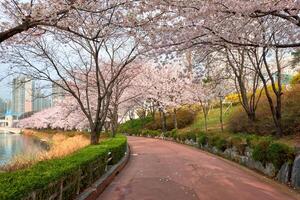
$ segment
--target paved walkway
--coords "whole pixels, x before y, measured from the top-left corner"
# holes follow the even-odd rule
[[[170,142],[152,139],[130,137],[128,138],[132,153],[129,163],[97,200],[293,200],[300,199],[299,194],[282,185],[276,183],[236,164],[214,156],[191,147]]]

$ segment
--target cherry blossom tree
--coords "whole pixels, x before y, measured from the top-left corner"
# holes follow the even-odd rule
[[[189,80],[187,76],[183,71],[178,64],[175,68],[176,63],[171,66],[165,66],[152,70],[148,77],[148,82],[153,84],[149,89],[149,94],[148,98],[154,100],[158,103],[160,111],[162,115],[162,126],[164,131],[166,127],[165,117],[167,108],[171,108],[173,113],[174,128],[177,129],[177,108],[183,105],[187,102],[187,98],[188,93],[186,91],[186,85]]]
[[[114,137],[116,133],[119,121],[119,115],[124,115],[124,111],[128,106],[132,108],[132,104],[134,104],[142,98],[144,102],[144,98],[140,97],[148,91],[143,85],[142,81],[144,65],[143,67],[141,63],[131,63],[117,78],[114,84],[112,92],[112,96],[110,102],[108,117],[110,119],[112,134]]]
[[[131,62],[135,60],[140,53],[139,43],[130,34],[130,28],[126,27],[122,27],[118,25],[124,23],[119,18],[123,12],[125,21],[127,13],[122,11],[123,7],[118,13],[116,10],[110,10],[105,13],[87,13],[78,15],[77,22],[82,24],[78,28],[87,37],[82,37],[77,35],[61,32],[49,33],[24,45],[19,45],[15,47],[10,55],[11,61],[14,65],[17,74],[22,74],[28,76],[33,79],[49,82],[63,89],[69,95],[75,99],[81,111],[88,120],[91,133],[91,143],[94,144],[98,143],[100,133],[106,120],[109,107],[115,84],[118,78]],[[91,40],[87,39],[94,35],[101,35],[101,40]],[[91,103],[96,101],[96,104]]]
[[[57,29],[61,31],[65,31],[73,34],[93,40],[100,39],[98,34],[87,36],[77,28],[80,23],[81,22],[76,20],[79,16],[88,12],[95,13],[105,13],[109,11],[114,10],[121,6],[131,5],[131,1],[118,1],[96,0],[98,1],[88,0],[84,1],[80,0],[6,0],[0,2],[0,12],[1,16],[0,27],[0,43],[12,38],[12,37],[17,38],[19,34],[23,33],[17,41],[18,42],[23,42],[32,36],[38,36],[48,31],[54,31]]]

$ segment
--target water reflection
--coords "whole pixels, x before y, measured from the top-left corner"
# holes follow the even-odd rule
[[[15,134],[0,132],[0,165],[2,165],[9,162],[13,157],[18,156],[28,155],[33,156],[38,152],[42,151],[43,149],[41,144],[38,140],[34,139],[31,137],[18,134]]]

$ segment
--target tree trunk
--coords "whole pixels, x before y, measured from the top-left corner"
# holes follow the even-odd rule
[[[163,112],[163,118],[164,128],[164,132],[168,131],[167,130],[166,116],[166,114],[167,113]]]
[[[174,128],[177,129],[178,129],[177,116],[177,112],[176,108],[174,108],[173,113],[173,114]]]
[[[224,131],[223,124],[223,102],[221,96],[220,98],[220,119],[221,131],[223,132]]]
[[[91,134],[91,142],[90,140],[91,145],[95,145],[99,144],[100,133],[96,131],[92,131]]]
[[[152,118],[154,122],[155,120],[155,110],[153,110],[152,114]]]
[[[205,103],[204,104],[201,100],[200,103],[201,105],[204,118],[205,131],[208,132],[207,120],[208,114],[210,107],[210,106],[209,102]]]
[[[112,119],[112,123],[111,121],[112,125],[112,137],[115,137],[117,133],[118,123],[118,109],[116,105],[114,108]]]
[[[279,59],[278,54],[278,50],[276,50],[276,56],[275,54],[277,69],[277,84],[273,77],[273,73],[270,72],[271,68],[268,63],[267,60],[266,55],[267,57],[265,50],[263,53],[263,59],[265,68],[268,74],[269,78],[271,82],[272,90],[275,95],[276,99],[275,103],[274,103],[271,95],[268,89],[267,81],[264,76],[262,71],[260,70],[258,71],[261,79],[263,83],[265,92],[268,100],[273,119],[276,131],[276,136],[280,138],[283,134],[282,123],[281,125],[282,116],[281,112],[282,100],[281,96],[282,94],[281,71],[281,68]],[[278,89],[275,89],[277,85]]]
[[[151,115],[154,122],[155,120],[155,104],[152,102],[150,109],[151,111]]]
[[[166,131],[166,117],[165,112],[161,111],[160,117],[161,116],[162,131],[164,134]]]
[[[205,132],[207,133],[208,132],[207,119],[207,114],[205,112],[204,116],[205,122]]]

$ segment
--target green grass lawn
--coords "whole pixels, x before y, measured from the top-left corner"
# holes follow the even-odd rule
[[[218,108],[214,108],[209,111],[207,122],[208,130],[208,132],[212,133],[216,133],[221,132],[220,117],[220,109]],[[188,129],[200,129],[201,131],[205,131],[205,122],[204,117],[202,112],[199,112],[197,115],[195,120],[193,124],[185,128]],[[238,108],[237,106],[233,107],[229,107],[229,109],[224,113],[228,106],[224,106],[223,111],[223,118],[224,132],[228,132],[227,127],[227,125],[230,119],[230,115],[234,110]]]

